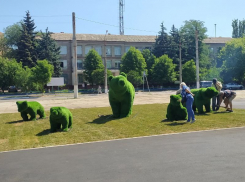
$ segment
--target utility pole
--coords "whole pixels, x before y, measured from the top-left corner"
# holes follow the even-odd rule
[[[214,24],[215,26],[215,38],[216,36],[216,24]]]
[[[199,79],[199,64],[198,49],[198,34],[197,25],[196,28],[195,34],[196,44],[196,86],[198,90],[200,88]]]
[[[106,46],[106,36],[108,32],[108,30],[106,30],[106,33],[104,39],[104,78],[105,76],[104,84],[105,94],[109,93],[108,92],[107,83],[107,66],[106,53],[107,55]]]
[[[124,7],[124,0],[119,0],[119,30],[120,28],[119,33],[120,35],[124,35],[124,19],[123,15]]]
[[[181,46],[181,36],[179,39],[179,71],[180,73],[179,78],[180,84],[182,81],[182,62],[181,49],[182,49]]]
[[[73,11],[72,15],[72,19],[73,31],[73,56],[72,54],[73,60],[73,64],[74,80],[74,98],[78,98],[78,86],[77,71],[77,48],[76,33],[75,17],[75,13]]]

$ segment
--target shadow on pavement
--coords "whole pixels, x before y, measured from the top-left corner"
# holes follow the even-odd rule
[[[91,122],[88,122],[88,124],[104,124],[112,120],[117,120],[120,118],[114,118],[113,115],[100,115],[102,116],[98,116],[100,117],[95,119]]]

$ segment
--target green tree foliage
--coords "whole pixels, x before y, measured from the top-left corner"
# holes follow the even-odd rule
[[[158,36],[157,36],[153,51],[152,51],[155,56],[158,57],[163,56],[161,55],[167,54],[168,56],[170,49],[170,39],[168,35],[165,31],[166,31],[166,29],[163,24],[162,22],[160,26],[161,28],[161,30],[159,32]]]
[[[181,39],[179,32],[177,28],[176,29],[174,25],[173,25],[170,31],[170,49],[168,55],[172,60],[173,58],[173,63],[175,64],[179,64],[179,53],[180,37]]]
[[[239,36],[239,30],[238,23],[238,19],[234,19],[233,21],[232,19],[232,27],[233,29],[232,34],[232,38],[238,38]]]
[[[139,50],[135,49],[135,47],[130,47],[129,51],[123,55],[122,60],[121,68],[120,71],[126,73],[126,74],[133,70],[137,72],[139,76],[142,76],[144,71],[145,71],[146,66],[147,66],[144,58],[142,54]]]
[[[194,83],[195,83],[196,79],[196,66],[194,61],[193,60],[189,60],[191,61],[187,61],[183,66],[182,69],[182,73],[183,81],[189,84]]]
[[[92,76],[93,71],[99,69],[104,69],[104,67],[101,56],[98,53],[98,52],[93,49],[91,49],[86,56],[85,60],[84,61],[84,70],[85,68],[84,74],[87,81],[93,85],[93,83],[95,83]]]
[[[4,36],[6,40],[6,44],[10,47],[15,48],[17,48],[17,45],[21,38],[21,31],[22,29],[21,22],[17,22],[19,23],[16,23],[5,28],[4,31]]]
[[[25,66],[24,68],[20,69],[16,72],[16,75],[14,79],[15,85],[16,86],[21,89],[22,92],[27,92],[34,88],[34,84],[32,78],[33,78],[32,74],[32,70],[29,67]],[[19,64],[21,64],[20,62]]]
[[[26,13],[26,17],[24,17],[23,23],[21,23],[22,28],[21,33],[20,41],[17,44],[18,50],[17,48],[17,53],[16,57],[18,62],[22,62],[23,66],[33,67],[36,65],[37,59],[37,54],[36,49],[37,45],[35,37],[36,33],[34,31],[36,27],[35,28],[34,20],[32,20],[30,14],[28,10]]]
[[[152,80],[152,67],[155,63],[156,62],[156,58],[155,55],[150,52],[150,50],[146,49],[145,48],[142,52],[142,54],[145,60],[147,67],[146,66],[147,70],[147,74],[148,72],[147,78],[150,83]]]
[[[143,84],[143,80],[142,76],[139,75],[138,72],[132,70],[127,73],[127,77],[128,81],[132,83],[134,86],[139,86],[137,85]]]
[[[176,81],[176,74],[175,69],[176,65],[174,63],[173,65],[173,60],[168,57],[167,55],[164,55],[159,58],[158,57],[155,64],[154,64],[152,69],[153,73],[153,78],[155,83],[157,83],[162,84]]]
[[[244,48],[245,42],[245,38],[236,38],[238,39],[234,39],[229,42],[226,43],[225,47],[222,48],[218,57],[223,62],[221,74],[221,77],[225,83],[226,82],[235,81],[241,83],[245,81],[245,61],[244,63],[245,57],[245,46]]]
[[[93,71],[92,74],[92,78],[95,84],[99,85],[103,85],[105,80],[104,71],[105,73],[104,69],[97,69]],[[111,71],[107,69],[107,78],[112,75],[112,72]]]
[[[5,57],[6,57],[7,52],[8,54],[9,48],[7,45],[6,40],[3,35],[0,34],[0,56]]]
[[[15,85],[15,81],[16,73],[20,70],[22,69],[22,65],[18,63],[14,60],[10,60],[5,58],[0,57],[0,86],[2,91],[4,92],[4,89],[7,89],[9,85],[10,86]]]
[[[37,61],[37,65],[36,66],[32,68],[32,81],[34,82],[36,89],[41,90],[43,93],[44,91],[44,85],[50,82],[54,69],[52,65],[47,62],[49,61],[45,60],[41,60],[43,61]]]
[[[233,27],[232,34],[232,38],[240,38],[244,36],[245,30],[245,20],[241,20],[235,19],[233,20],[232,21],[232,29]]]
[[[38,47],[37,45],[38,59],[40,60],[44,60],[44,59],[48,60],[50,64],[54,66],[54,70],[53,77],[60,77],[62,73],[59,60],[60,58],[60,47],[58,47],[54,39],[51,38],[51,32],[48,31],[48,28],[47,28],[45,33],[41,32],[40,35],[40,39],[38,39]]]

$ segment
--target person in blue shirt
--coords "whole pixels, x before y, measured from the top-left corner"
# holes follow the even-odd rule
[[[192,108],[194,100],[194,96],[193,98],[194,94],[192,92],[191,94],[190,88],[186,86],[186,85],[183,81],[180,85],[181,89],[182,89],[181,93],[182,101],[186,101],[186,106],[188,115],[188,119],[187,122],[190,122],[190,120],[192,124],[193,123],[196,121],[195,118],[194,112]]]

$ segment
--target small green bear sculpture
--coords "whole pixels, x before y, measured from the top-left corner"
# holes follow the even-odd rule
[[[135,90],[132,84],[127,80],[127,76],[125,73],[121,72],[119,76],[110,76],[109,79],[109,100],[112,110],[114,119],[115,118],[121,118],[130,116],[132,113],[132,108],[135,95]]]
[[[166,116],[168,120],[172,121],[177,120],[186,120],[187,118],[187,109],[182,105],[181,100],[181,96],[179,95],[171,95],[170,98],[170,102],[167,108],[167,112]]]
[[[197,107],[198,113],[204,113],[203,109],[203,105],[205,107],[206,111],[206,112],[210,112],[210,110],[211,98],[218,95],[218,91],[213,87],[207,87],[209,88],[192,89],[191,90],[191,91],[194,95],[193,109],[195,112]]]
[[[30,120],[36,120],[36,117],[37,113],[40,117],[41,118],[45,118],[45,116],[44,107],[39,103],[35,101],[29,101],[31,102],[23,101],[17,101],[16,103],[18,108],[18,112],[22,113],[21,114],[21,118],[22,117],[24,121],[28,121],[28,113],[31,117],[30,118]]]
[[[73,117],[72,114],[69,109],[68,109],[64,107],[53,107],[51,108],[50,109],[50,128],[51,126],[50,132],[55,132],[59,129],[61,129],[61,124],[62,126],[62,131],[68,131],[69,128],[72,128]]]

